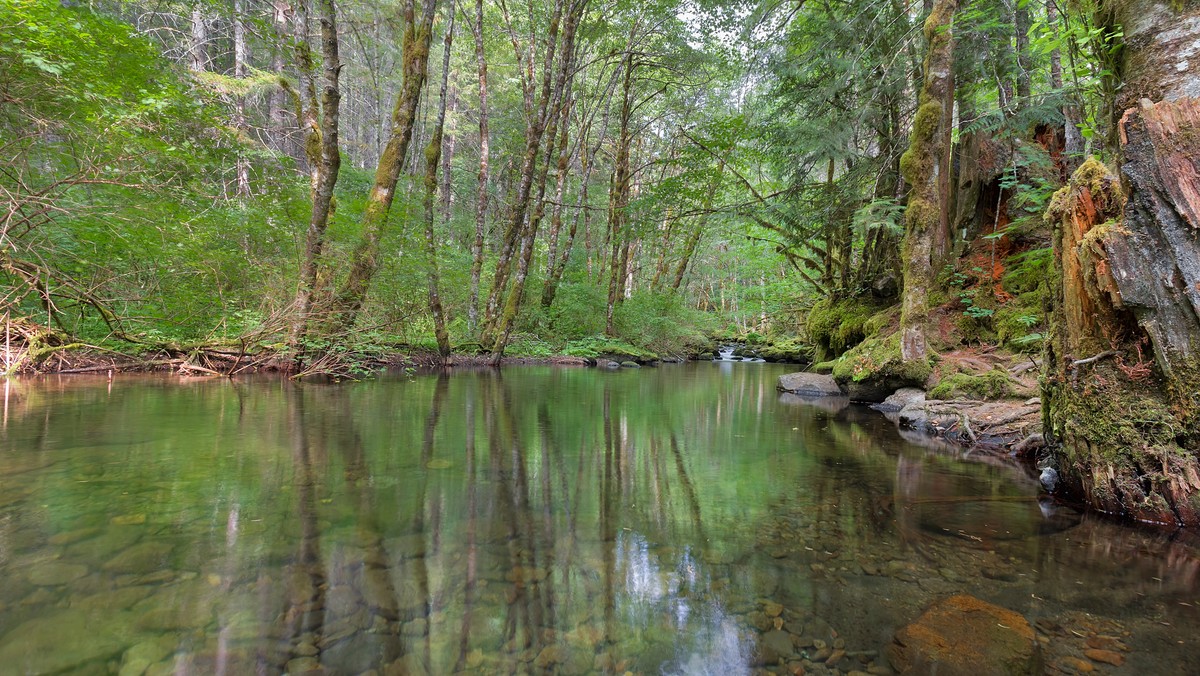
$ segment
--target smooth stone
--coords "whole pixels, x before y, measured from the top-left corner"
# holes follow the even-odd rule
[[[791,635],[786,632],[778,630],[774,630],[764,633],[758,643],[758,663],[767,666],[776,665],[781,659],[786,660],[794,654],[794,646]]]
[[[892,666],[901,674],[936,673],[942,676],[1006,676],[1010,674],[1041,673],[1042,664],[1034,631],[1024,617],[1014,611],[991,604],[969,595],[959,594],[936,602],[915,621],[897,631],[886,651]]]
[[[0,643],[0,669],[8,673],[56,673],[75,669],[89,662],[113,658],[120,654],[130,642],[127,631],[130,619],[126,614],[111,612],[81,613],[74,609],[32,619],[7,632]]]
[[[887,413],[898,412],[910,406],[918,406],[924,403],[926,399],[926,394],[923,390],[916,388],[900,388],[886,398],[880,403],[871,406],[871,408]]]
[[[148,586],[131,586],[108,591],[101,592],[71,601],[71,607],[77,609],[85,611],[98,610],[126,610],[153,593],[154,589]],[[156,658],[150,662],[156,662],[160,658]]]
[[[533,661],[535,666],[540,669],[546,670],[557,664],[565,662],[567,657],[566,650],[562,647],[556,644],[552,644],[542,649]]]
[[[163,542],[146,541],[135,545],[116,555],[103,566],[105,570],[122,573],[141,574],[155,572],[167,567],[167,558],[174,549],[173,545]]]
[[[1122,666],[1125,660],[1124,656],[1114,651],[1093,648],[1084,651],[1084,655],[1090,660],[1107,664],[1118,667]]]
[[[55,561],[36,565],[29,573],[28,578],[31,583],[38,586],[54,586],[66,584],[85,576],[88,572],[88,567],[81,564],[70,564]]]
[[[1096,667],[1090,661],[1072,656],[1068,656],[1063,658],[1059,663],[1060,668],[1064,668],[1064,670],[1071,670],[1080,673],[1090,673],[1094,671]]]
[[[162,637],[157,639],[144,641],[134,645],[124,652],[119,676],[141,676],[154,664],[171,655],[175,647],[175,641],[173,637]]]
[[[47,541],[50,545],[59,546],[66,546],[85,539],[93,537],[101,532],[101,529],[97,527],[87,527],[52,535]]]
[[[831,376],[823,374],[800,372],[778,376],[777,389],[781,391],[803,396],[819,397],[830,396],[842,396],[843,394],[840,388]]]
[[[214,610],[222,595],[218,590],[214,590],[205,583],[193,581],[164,587],[157,593],[134,605],[130,610],[137,615],[136,625],[143,630],[161,632],[203,628],[212,624],[214,617]]]
[[[312,657],[300,657],[288,661],[286,667],[287,671],[292,674],[302,673],[319,669],[321,663],[316,659]]]

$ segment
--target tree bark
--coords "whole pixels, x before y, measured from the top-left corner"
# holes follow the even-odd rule
[[[440,295],[437,240],[435,229],[435,199],[438,187],[438,173],[442,152],[443,136],[446,116],[451,49],[454,35],[455,9],[451,6],[448,12],[450,16],[445,34],[442,67],[442,76],[437,116],[425,154],[426,163],[424,208],[424,226],[428,296],[439,353],[444,363],[449,358],[451,349]]]
[[[438,0],[422,0],[420,17],[416,13],[416,0],[406,0],[403,13],[402,66],[403,79],[394,109],[392,130],[376,169],[375,179],[364,210],[361,240],[352,253],[349,273],[337,296],[337,328],[343,332],[351,330],[356,322],[372,280],[378,267],[379,241],[386,227],[400,173],[405,161],[417,119],[417,109],[427,74],[433,22]]]
[[[236,193],[239,198],[245,198],[250,195],[249,162],[244,153],[245,142],[249,136],[246,115],[246,96],[242,94],[236,97],[234,125],[242,141],[239,147],[236,168]],[[234,54],[234,67],[233,76],[238,79],[247,78],[249,56],[245,23],[245,0],[234,0],[232,11]]]
[[[202,72],[208,70],[208,55],[207,51],[208,35],[208,21],[200,7],[196,6],[192,10],[190,20],[190,37],[188,45],[188,54],[189,68],[193,71]]]
[[[336,21],[337,9],[334,0],[319,0],[324,81],[322,89],[320,123],[316,124],[317,115],[315,101],[310,102],[304,116],[312,126],[306,128],[306,145],[320,149],[312,158],[313,172],[311,191],[312,208],[305,238],[305,247],[300,269],[300,278],[289,342],[292,352],[298,356],[302,353],[302,344],[313,318],[313,303],[328,222],[333,209],[334,189],[338,178],[341,161],[339,144],[340,96],[339,80],[341,67],[339,55],[339,37]]]
[[[1055,222],[1061,284],[1053,291],[1054,315],[1046,362],[1050,370],[1044,384],[1045,424],[1066,493],[1075,495],[1096,508],[1148,521],[1200,525],[1200,365],[1200,110],[1200,67],[1178,59],[1179,49],[1200,42],[1200,8],[1194,3],[1179,11],[1168,3],[1140,1],[1120,6],[1116,18],[1127,36],[1116,105],[1128,105],[1118,124],[1121,183],[1094,159],[1084,163],[1051,204],[1050,216]]]
[[[480,103],[479,120],[480,153],[474,239],[472,245],[472,260],[468,314],[468,332],[474,336],[478,326],[479,294],[480,280],[483,264],[483,246],[486,229],[486,216],[488,205],[489,147],[490,142],[487,73],[487,64],[483,38],[484,23],[483,14],[483,0],[476,0],[475,24],[473,28],[476,60],[478,65],[479,93]]]
[[[609,236],[611,249],[609,286],[606,307],[605,335],[613,336],[615,331],[614,323],[616,306],[621,302],[625,276],[628,263],[628,251],[624,224],[626,219],[631,178],[630,173],[630,155],[632,136],[630,127],[635,63],[632,43],[637,28],[636,24],[631,30],[623,71],[621,110],[619,117],[619,133],[609,200]]]
[[[559,34],[562,22],[564,0],[556,0],[550,20],[543,65],[542,88],[535,108],[532,104],[532,72],[527,75],[525,89],[527,117],[525,151],[522,160],[520,177],[510,219],[505,234],[488,300],[482,344],[493,353],[493,361],[498,362],[504,348],[499,337],[508,330],[514,317],[504,318],[508,313],[508,301],[501,314],[501,300],[505,298],[514,256],[525,239],[522,234],[526,232],[526,217],[528,216],[541,143],[549,121],[553,93],[555,55],[559,46]],[[512,42],[520,64],[522,53],[514,36]]]
[[[562,32],[562,44],[554,87],[550,99],[550,109],[547,113],[545,103],[540,108],[540,114],[544,116],[549,130],[543,132],[550,140],[536,180],[538,188],[534,212],[529,218],[522,237],[520,257],[515,277],[497,327],[495,340],[492,345],[492,362],[497,365],[501,359],[517,317],[532,260],[534,245],[540,222],[544,215],[545,203],[544,199],[549,166],[555,152],[555,139],[560,118],[564,124],[569,120],[561,113],[566,105],[565,93],[574,74],[575,33],[588,0],[569,0]],[[548,54],[546,65],[548,72],[552,63],[552,56]]]
[[[937,0],[923,28],[928,48],[924,64],[924,80],[914,121],[910,147],[901,160],[902,173],[911,187],[905,218],[906,234],[904,244],[903,267],[904,287],[902,296],[900,353],[905,362],[927,360],[928,354],[929,292],[934,282],[935,262],[940,255],[938,243],[947,239],[947,204],[944,187],[949,172],[945,160],[952,120],[954,94],[952,70],[953,58],[953,42],[951,27],[956,9],[956,0]]]
[[[1080,129],[1080,114],[1077,106],[1069,103],[1061,107],[1064,118],[1064,163],[1068,174],[1073,173],[1081,163],[1084,150],[1084,142]],[[1064,85],[1060,50],[1056,48],[1050,53],[1050,76],[1052,89],[1060,92]],[[1056,27],[1064,33],[1069,29],[1066,17],[1060,15],[1057,5],[1057,0],[1046,0],[1047,24]]]

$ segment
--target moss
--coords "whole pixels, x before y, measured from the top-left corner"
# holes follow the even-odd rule
[[[796,338],[790,338],[776,341],[759,349],[759,356],[768,362],[809,363],[813,351],[811,346]]]
[[[869,338],[845,353],[834,364],[832,374],[835,380],[855,398],[866,400],[880,400],[900,387],[923,387],[933,370],[932,359],[904,361],[901,356],[900,345],[900,331],[888,335]]]
[[[815,304],[808,314],[806,325],[808,336],[813,346],[813,355],[816,360],[823,361],[840,355],[872,334],[866,326],[879,309],[877,305],[863,298],[849,298],[833,301],[827,298]]]
[[[832,373],[838,362],[838,360],[828,360],[830,361],[817,362],[812,365],[811,370],[816,373],[825,374],[832,374]]]
[[[1011,379],[1004,369],[996,368],[988,372],[980,375],[964,373],[956,373],[945,378],[929,391],[930,398],[943,400],[957,398],[999,399],[1012,397],[1016,395]]]

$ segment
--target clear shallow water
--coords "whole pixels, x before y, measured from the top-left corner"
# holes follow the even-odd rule
[[[297,385],[277,380],[50,379],[4,385],[0,466],[0,673],[300,673],[319,666],[331,673],[712,673],[751,673],[763,657],[764,631],[788,631],[798,647],[784,659],[815,673],[881,670],[890,635],[935,600],[961,591],[1018,611],[1037,627],[1050,669],[1098,642],[1125,645],[1123,673],[1198,673],[1193,641],[1200,627],[1200,553],[1191,534],[1173,536],[1129,529],[1037,502],[1036,482],[1017,467],[959,460],[958,453],[906,442],[878,413],[829,401],[815,407],[775,393],[775,378],[789,368],[765,364],[707,363],[615,372],[545,367],[392,378],[341,386]],[[847,652],[832,665],[814,664],[823,646]]]

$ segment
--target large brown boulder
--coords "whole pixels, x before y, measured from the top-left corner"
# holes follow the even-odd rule
[[[917,620],[899,630],[886,651],[893,668],[901,674],[924,674],[935,673],[939,676],[1005,676],[1043,673],[1040,653],[1032,627],[1020,614],[967,595],[955,595],[935,603]]]

